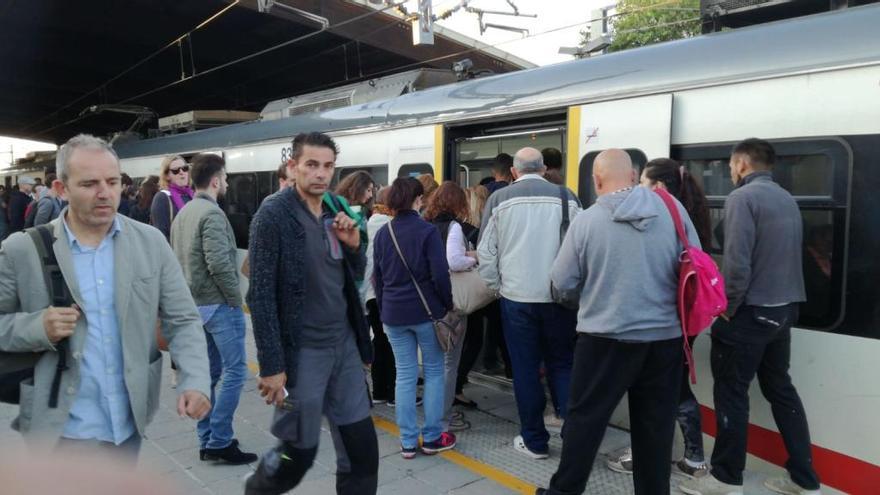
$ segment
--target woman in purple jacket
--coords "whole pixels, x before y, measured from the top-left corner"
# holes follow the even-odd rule
[[[421,451],[429,455],[451,449],[455,446],[455,434],[444,432],[441,424],[444,406],[444,354],[436,337],[431,319],[414,287],[412,277],[416,280],[435,319],[443,318],[453,307],[450,278],[445,246],[436,227],[420,218],[418,211],[422,204],[423,187],[417,180],[410,178],[397,178],[391,186],[387,202],[394,214],[393,220],[379,230],[374,241],[374,283],[377,303],[386,334],[391,345],[396,360],[396,418],[401,434],[401,455],[406,459],[414,458],[419,447],[419,432],[416,410],[416,392],[419,368],[417,351],[421,350],[424,373],[424,401],[425,423],[421,431],[422,442]],[[391,236],[392,230],[406,261],[405,266]]]

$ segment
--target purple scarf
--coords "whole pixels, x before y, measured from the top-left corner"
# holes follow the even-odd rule
[[[193,190],[189,187],[175,185],[177,184],[169,183],[169,190],[171,198],[176,210],[179,211],[186,203],[192,199],[194,195]],[[187,197],[184,199],[184,195]]]

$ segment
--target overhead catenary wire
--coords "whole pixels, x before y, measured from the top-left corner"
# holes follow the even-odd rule
[[[468,54],[488,48],[495,48],[506,44],[584,25],[598,20],[627,15],[675,3],[681,3],[682,0],[665,0],[651,5],[592,19],[550,29],[522,37],[489,44],[477,42],[470,48],[453,53],[362,75],[363,79],[378,77],[399,71],[435,62]],[[117,102],[119,104],[124,104],[228,67],[321,34],[327,29],[321,29],[222,64],[190,76],[160,86]],[[396,2],[377,9],[346,20],[326,28],[333,29],[397,7],[406,1]],[[700,17],[686,19],[668,23],[658,24],[616,32],[622,34],[692,22]],[[319,55],[339,49],[344,45],[355,42],[396,25],[391,23],[376,30],[319,53]],[[56,129],[80,121],[84,116],[79,116],[41,131],[37,134],[44,134]],[[331,88],[340,84],[337,82],[307,89],[310,92]],[[239,108],[252,105],[256,103],[271,101],[278,98],[274,97],[265,100],[243,104],[232,108]],[[228,9],[228,7],[199,25],[192,32],[206,24]],[[189,34],[188,32],[171,42],[171,46]],[[103,85],[80,98],[80,100],[104,86]],[[287,68],[304,62],[301,60]],[[135,65],[144,63],[146,59]],[[133,65],[127,72],[135,68]],[[65,108],[60,108],[56,113]],[[236,4],[241,0],[235,0]]]
[[[240,0],[235,0],[222,9],[207,18],[192,29],[181,35],[175,38],[131,66],[102,83],[95,88],[81,95],[72,101],[55,110],[49,114],[25,126],[22,130],[26,131],[33,128],[37,125],[67,109],[78,103],[94,93],[99,92],[115,81],[151,60],[166,50],[180,44],[184,39],[222,15],[240,2]],[[45,132],[49,131],[41,131],[40,133]]]
[[[210,68],[195,74],[168,83],[131,97],[126,98],[115,103],[122,104],[127,103],[206,75],[213,73],[228,67],[265,54],[318,35],[328,30],[342,27],[346,25],[383,12],[405,2],[401,2],[397,4],[392,4],[379,9],[362,14],[340,22],[327,28],[323,28],[275,45],[269,47],[233,60]],[[46,134],[56,129],[76,122],[83,117],[77,117],[70,120],[40,131],[36,134]]]
[[[523,39],[517,38],[492,44],[485,44],[450,54],[399,66],[363,75],[360,79],[363,80],[378,77],[442,60],[462,56],[489,47],[493,48]],[[695,17],[687,19],[626,30],[618,31],[617,34],[643,31],[660,27],[664,27],[691,22],[700,18]],[[530,35],[526,38],[532,38],[558,31],[568,29],[592,22],[592,20],[588,20],[577,23],[550,29]],[[339,49],[338,46],[318,53],[284,68],[286,69],[304,63],[331,51]],[[235,108],[250,106],[275,100],[288,95],[278,95],[273,97],[250,102]],[[340,84],[337,82],[308,88],[305,93],[329,89]],[[361,37],[367,37],[382,29],[388,29],[384,27],[369,33]]]

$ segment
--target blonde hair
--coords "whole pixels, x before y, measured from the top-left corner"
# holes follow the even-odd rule
[[[186,161],[182,156],[178,155],[170,155],[163,158],[160,168],[159,181],[159,186],[161,190],[167,190],[169,186],[168,174],[172,163],[177,160],[180,160],[186,163]]]
[[[487,188],[481,185],[477,185],[464,189],[467,197],[468,211],[466,221],[472,225],[479,227],[481,224],[481,217],[487,200],[489,196],[489,192]]]

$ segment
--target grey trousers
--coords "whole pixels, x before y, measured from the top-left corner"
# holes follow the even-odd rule
[[[350,336],[335,348],[302,348],[299,352],[299,362],[296,383],[288,391],[289,395],[283,406],[276,408],[271,431],[278,439],[292,444],[296,449],[309,449],[317,446],[320,438],[322,416],[327,417],[337,456],[337,468],[339,472],[350,472],[350,462],[337,427],[359,422],[370,416],[370,405],[367,391],[366,376],[354,338]]]
[[[459,364],[461,359],[467,327],[467,318],[461,318],[459,325],[459,333],[460,337],[452,349],[445,354],[444,361],[444,413],[441,425],[444,432],[448,431],[455,395]]]

